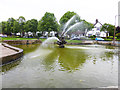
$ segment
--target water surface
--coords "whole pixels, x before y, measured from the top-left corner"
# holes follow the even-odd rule
[[[24,49],[24,56],[18,61],[8,65],[4,66],[2,72],[2,80],[3,88],[90,88],[103,87],[114,86],[118,86],[118,51],[117,47],[100,45],[93,45],[73,46],[67,45],[66,48],[57,48],[59,47],[51,48],[43,48],[38,46],[40,45],[27,45],[29,46],[23,45],[19,45],[21,46],[16,46]]]

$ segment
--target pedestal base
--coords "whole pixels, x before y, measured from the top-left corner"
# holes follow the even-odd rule
[[[59,45],[59,48],[64,48],[66,46],[62,45]]]

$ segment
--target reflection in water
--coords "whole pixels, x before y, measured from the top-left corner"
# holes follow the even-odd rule
[[[65,50],[60,49],[58,50],[59,56],[59,61],[58,61],[60,64],[62,69],[59,70],[66,70],[70,72],[78,69],[79,66],[83,66],[82,65],[85,61],[87,57],[87,56],[83,50],[76,50],[72,49],[72,50],[68,48],[64,49]]]
[[[22,46],[17,46],[23,48],[25,51],[26,49],[25,54],[21,59],[21,61],[18,61],[8,65],[4,66],[2,71],[6,73],[3,73],[3,87],[18,87],[16,88],[23,87],[27,87],[25,88],[31,87],[35,87],[39,88],[44,87],[42,88],[49,87],[63,87],[61,88],[69,87],[73,87],[84,88],[89,87],[87,88],[106,86],[116,85],[118,84],[117,79],[117,66],[118,52],[116,47],[107,46],[99,45],[95,45],[75,46],[66,46],[66,48],[42,48],[36,45],[34,46],[29,45],[24,47],[24,45]],[[14,76],[14,78],[10,77]],[[13,81],[12,82],[12,83],[9,82]]]
[[[24,53],[24,54],[32,52],[36,50],[40,45],[38,44],[31,44],[27,45],[13,45],[16,47],[23,49]]]
[[[32,44],[28,45],[14,45],[15,47],[22,48],[24,52],[22,53],[26,54],[34,51],[39,47],[39,44]],[[2,67],[2,72],[5,72],[13,68],[14,68],[21,63],[21,60],[23,60],[23,57],[22,57],[18,59],[17,60],[3,66]]]
[[[45,57],[44,58],[42,61],[42,64],[46,67],[44,68],[48,71],[52,69],[54,69],[54,65],[53,65],[56,60],[58,56],[58,51],[57,53],[55,49],[53,52],[49,54]]]
[[[10,63],[3,66],[2,67],[2,72],[5,72],[13,68],[15,68],[15,66],[19,65],[21,61],[21,58],[16,61]]]
[[[48,70],[52,69],[54,65],[53,64],[57,59],[58,61],[58,62],[61,66],[62,67],[58,70],[63,71],[69,71],[69,72],[79,69],[77,68],[83,64],[81,63],[84,63],[87,57],[87,53],[86,55],[85,52],[82,50],[76,50],[72,49],[72,50],[68,48],[62,49],[64,48],[56,48],[58,49],[54,49],[52,53],[51,53],[45,57],[42,64],[44,64],[46,68],[46,70]]]

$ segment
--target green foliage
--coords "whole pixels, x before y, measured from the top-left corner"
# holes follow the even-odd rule
[[[13,33],[18,33],[19,31],[19,25],[18,21],[15,20],[13,24]]]
[[[7,27],[7,23],[8,22],[4,21],[2,23],[2,32],[3,34],[7,34],[7,29],[8,31]]]
[[[17,21],[13,18],[9,18],[7,21],[3,21],[2,24],[2,33],[4,34],[11,35],[11,33],[15,33],[18,32],[19,26]]]
[[[40,33],[38,33],[38,37],[41,37],[43,35]]]
[[[69,19],[75,15],[77,14],[75,12],[71,12],[69,11],[67,12],[61,17],[59,22],[60,22],[61,25],[65,24]]]
[[[82,20],[84,23],[83,29],[84,28],[83,30],[87,29],[88,31],[92,29],[93,27],[94,29],[94,25],[92,23],[85,21],[87,20]]]
[[[93,38],[93,36],[90,36],[90,38]]]
[[[116,29],[116,33],[120,33],[120,26],[117,26]]]
[[[76,23],[76,20],[78,22],[82,22],[80,21],[84,22],[81,24],[83,25],[79,27],[79,26],[73,29],[68,32],[69,34],[74,32],[78,30],[83,30],[84,32],[87,28],[87,30],[91,30],[93,28],[93,24],[84,20],[80,19],[80,17],[77,13],[68,11],[68,12],[65,13],[61,18],[59,22],[60,22],[60,28],[61,32],[60,33],[63,31],[64,27],[64,26],[66,23],[67,21],[68,23],[68,19],[69,20],[75,15],[76,15],[75,20],[68,25],[66,29],[67,29],[72,25]]]
[[[103,40],[108,41],[112,41],[114,39],[111,39],[107,38],[106,40],[106,38]]]
[[[96,35],[93,35],[94,38],[96,38]]]
[[[114,27],[115,29],[114,25],[108,24],[106,23],[102,26],[101,31],[105,31],[109,32],[109,35],[112,36],[114,35]]]
[[[90,38],[96,38],[96,35],[92,35],[94,36],[90,36]]]
[[[116,36],[118,38],[120,38],[120,33],[117,33]]]
[[[109,36],[109,39],[113,39],[113,36]]]
[[[7,22],[7,33],[11,35],[11,32],[13,32],[13,30],[15,19],[13,18],[9,18]]]
[[[120,38],[115,39],[119,41],[120,41]]]
[[[26,27],[25,31],[27,32],[31,31],[30,32],[36,33],[37,31],[38,21],[35,19],[30,19],[32,20],[28,20],[26,23],[25,29]]]
[[[39,22],[38,25],[38,30],[40,31],[44,31],[42,32],[46,31],[50,32],[51,31],[58,31],[59,29],[59,24],[57,22],[55,17],[53,13],[46,12],[45,14]]]
[[[95,40],[95,38],[90,38],[93,40]]]
[[[20,16],[17,21],[18,21],[19,25],[19,32],[24,33],[25,31],[25,23],[26,21],[24,17],[22,16]],[[24,36],[23,34],[22,36]]]

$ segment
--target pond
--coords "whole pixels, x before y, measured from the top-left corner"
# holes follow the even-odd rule
[[[15,46],[24,49],[24,56],[19,60],[10,64],[6,65],[2,67],[2,84],[3,88],[96,88],[101,87],[118,86],[118,49],[117,47],[101,45],[68,45],[67,44],[65,48],[59,48],[55,46],[55,48],[43,48],[38,44],[32,45],[19,45]]]

